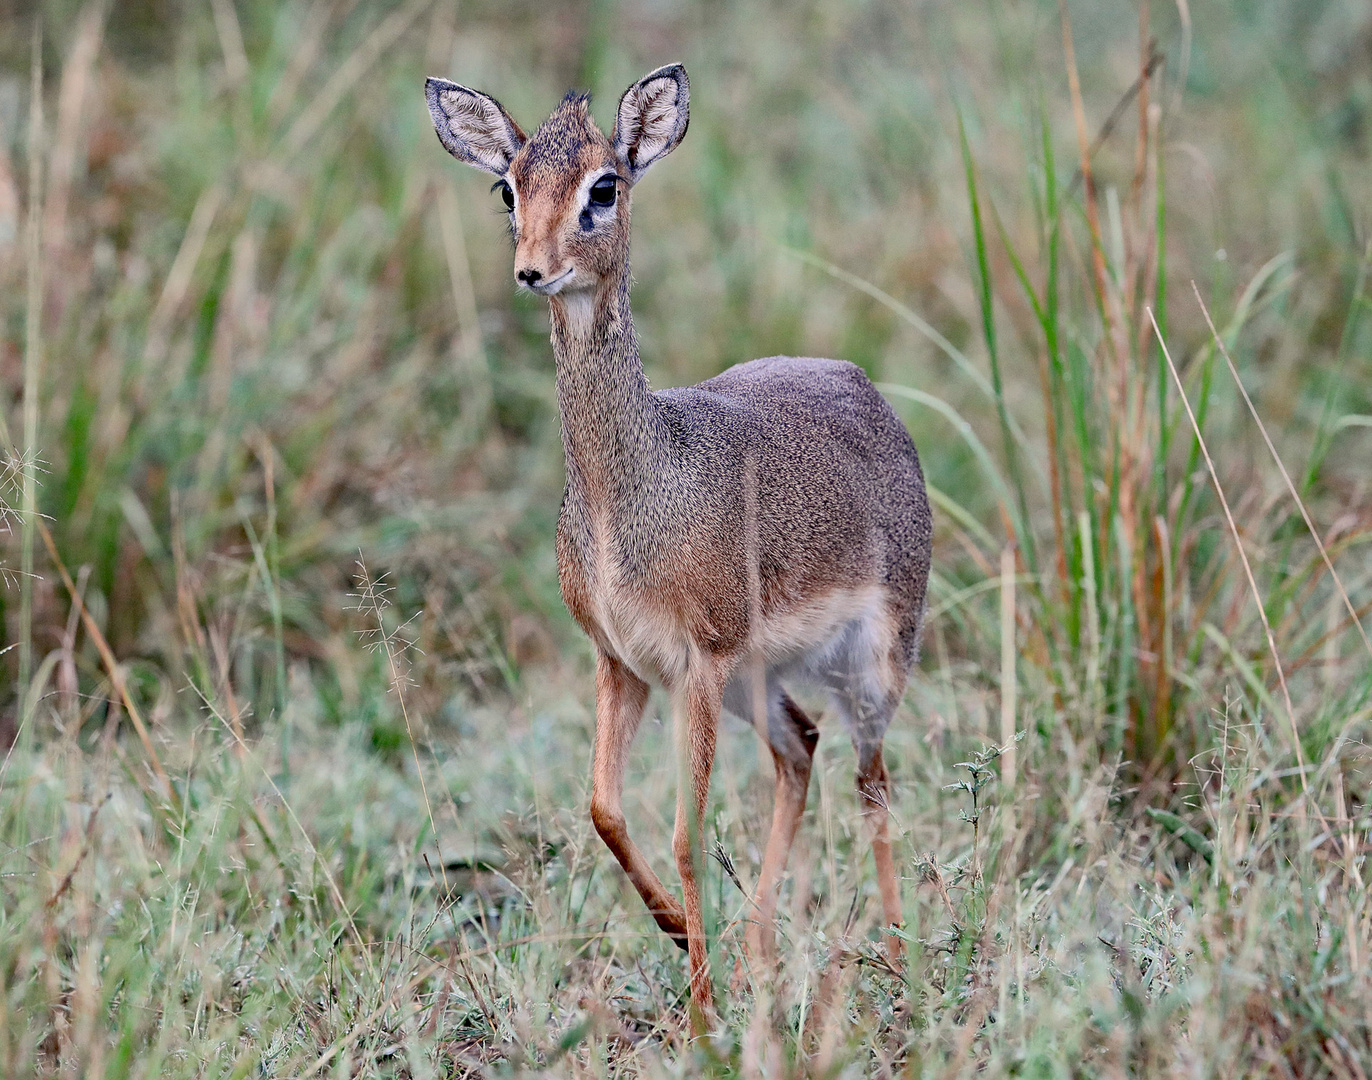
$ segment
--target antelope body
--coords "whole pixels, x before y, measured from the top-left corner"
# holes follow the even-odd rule
[[[529,137],[493,98],[442,79],[428,79],[425,94],[442,144],[457,158],[494,174],[510,216],[518,284],[548,297],[568,482],[556,537],[563,599],[596,646],[597,664],[596,734],[591,810],[594,823],[661,927],[689,952],[692,1002],[703,1019],[712,1008],[697,866],[720,710],[758,724],[773,753],[777,779],[774,819],[761,870],[748,946],[759,957],[769,953],[776,894],[804,805],[818,729],[784,689],[794,679],[827,688],[857,750],[859,790],[872,839],[885,920],[900,924],[900,899],[886,826],[889,783],[880,747],[916,656],[925,604],[932,524],[916,450],[899,420],[859,367],[831,360],[777,356],[742,364],[693,387],[651,392],[637,349],[629,303],[630,190],[651,164],[678,145],[687,128],[689,87],[684,68],[674,64],[652,73],[624,92],[609,139],[590,118],[586,98],[572,95]],[[625,763],[653,682],[669,691],[690,785],[679,792],[673,848],[683,886],[684,906],[665,888],[628,835],[622,808]]]

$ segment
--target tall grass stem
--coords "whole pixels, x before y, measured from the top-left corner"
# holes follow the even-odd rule
[[[1310,801],[1302,744],[1283,668],[1266,610],[1231,510],[1181,379],[1162,336],[1151,308],[1145,308],[1150,320],[1191,425],[1222,507],[1227,524],[1244,569],[1245,575],[1260,617],[1276,670],[1290,727],[1302,791],[1306,801]]]
[[[163,786],[166,795],[174,810],[180,813],[180,800],[153,744],[146,724],[128,689],[123,672],[99,625],[95,620],[61,558],[51,533],[43,521],[36,519],[35,524],[51,559],[73,604],[79,607],[83,624],[90,639],[94,643],[113,687],[123,704],[148,757],[150,767]]]
[[[995,392],[992,385],[967,357],[940,332],[914,310],[872,283],[849,271],[810,252],[778,244],[779,251],[820,270],[878,301],[919,332],[950,360],[988,400],[995,401]],[[1011,431],[1022,452],[1031,456],[1032,446],[1027,435],[1011,413],[1006,418]]]
[[[1365,629],[1321,538],[1311,519],[1304,501],[1293,482],[1270,436],[1243,383],[1226,346],[1217,331],[1194,279],[1191,285],[1213,339],[1218,346],[1245,404],[1258,427],[1267,448],[1278,468],[1289,493],[1292,497],[1316,546],[1368,655],[1372,660],[1372,644]]]
[[[1002,431],[1004,451],[1011,484],[1015,493],[1018,518],[1015,539],[1023,546],[1027,564],[1032,572],[1036,568],[1032,531],[1029,526],[1028,505],[1021,473],[1019,456],[1013,445],[1001,371],[994,313],[993,286],[975,169],[967,139],[964,122],[959,111],[958,128],[972,223],[979,283],[978,298],[996,408]]]
[[[1001,782],[1006,794],[1004,802],[1008,806],[1012,805],[1017,773],[1017,754],[1015,742],[1017,703],[1016,628],[1016,584],[1014,547],[1008,543],[1002,550],[1000,560],[1000,612],[1001,660],[1000,743],[1005,748],[1001,758]]]
[[[298,114],[282,140],[280,154],[282,160],[289,160],[300,153],[336,107],[373,65],[401,36],[420,15],[431,6],[433,0],[414,0],[410,4],[395,10],[377,25],[368,36],[333,72],[314,98]]]
[[[491,368],[482,340],[480,318],[466,243],[460,204],[451,180],[445,177],[436,182],[440,228],[454,302],[458,315],[460,349],[474,400],[468,414],[479,427],[483,426],[492,402]]]
[[[418,751],[418,745],[405,694],[408,675],[401,668],[396,641],[404,626],[393,632],[386,629],[383,614],[388,601],[381,582],[371,577],[359,552],[358,568],[361,581],[358,607],[375,619],[374,641],[386,657],[390,687],[396,695],[410,744],[417,777],[436,851],[438,855],[440,872],[446,893],[450,892],[447,870],[425,777]]]
[[[36,488],[37,450],[39,434],[39,402],[42,356],[43,263],[42,250],[42,206],[44,137],[43,122],[42,8],[35,10],[31,44],[31,67],[28,145],[29,182],[26,237],[27,289],[22,416],[22,457],[20,607],[18,670],[18,696],[19,738],[25,748],[32,747],[35,735],[28,713],[28,685],[32,670],[32,643],[34,540],[37,521]]]
[[[290,802],[266,768],[254,757],[260,771],[295,826],[309,851],[314,863],[323,875],[337,906],[339,915],[351,933],[372,978],[377,979],[377,972],[371,956],[371,950],[359,929],[327,860],[320,853]],[[200,694],[201,701],[214,717],[236,739],[240,739],[233,727],[208,696]],[[251,757],[247,747],[243,746],[245,756]]]
[[[1338,347],[1335,369],[1331,374],[1329,385],[1313,442],[1311,455],[1301,487],[1301,491],[1308,491],[1323,464],[1335,429],[1330,426],[1336,404],[1344,382],[1344,374],[1351,345],[1359,322],[1364,301],[1363,294],[1372,260],[1372,234],[1369,234],[1359,265]]]

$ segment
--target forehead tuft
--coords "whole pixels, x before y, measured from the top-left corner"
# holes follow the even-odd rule
[[[554,112],[541,124],[520,150],[510,166],[516,183],[522,188],[554,181],[568,181],[575,186],[586,169],[613,160],[611,144],[595,123],[589,112],[590,94],[569,93]]]

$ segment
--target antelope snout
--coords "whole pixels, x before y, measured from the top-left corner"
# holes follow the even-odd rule
[[[520,236],[514,254],[515,277],[518,284],[537,292],[543,293],[568,274],[572,266],[565,260],[555,237],[546,226],[540,227],[530,224],[527,234]]]
[[[520,285],[544,295],[552,295],[559,291],[573,276],[572,266],[568,266],[552,269],[546,265],[531,261],[522,265],[517,265],[515,276]]]

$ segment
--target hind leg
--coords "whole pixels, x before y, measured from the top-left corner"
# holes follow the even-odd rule
[[[789,730],[787,736],[772,743],[776,782],[773,820],[755,893],[755,920],[749,927],[747,937],[748,952],[758,961],[770,961],[774,948],[774,924],[780,884],[794,839],[804,812],[813,757],[819,734],[815,723],[783,691],[780,704]]]
[[[903,918],[900,893],[888,831],[890,784],[880,745],[865,765],[860,762],[857,778],[857,786],[866,830],[871,840],[884,919],[887,925],[900,926]],[[887,951],[894,962],[902,952],[899,939],[893,936],[887,936]]]
[[[745,937],[748,954],[756,962],[770,961],[774,952],[774,923],[780,885],[805,807],[813,757],[819,736],[817,725],[773,679],[768,679],[765,688],[766,729],[763,733],[772,752],[776,778],[773,819],[754,896],[754,910]],[[757,720],[750,716],[759,703],[749,701],[751,687],[745,684],[732,686],[726,697],[726,708],[757,726]]]
[[[872,846],[885,924],[899,926],[902,921],[902,906],[889,832],[890,781],[882,751],[885,733],[902,696],[910,662],[900,641],[891,642],[868,625],[857,624],[827,667],[824,675],[837,709],[849,731],[858,759],[856,781],[865,834]],[[899,939],[889,936],[886,949],[894,962],[902,952]]]

